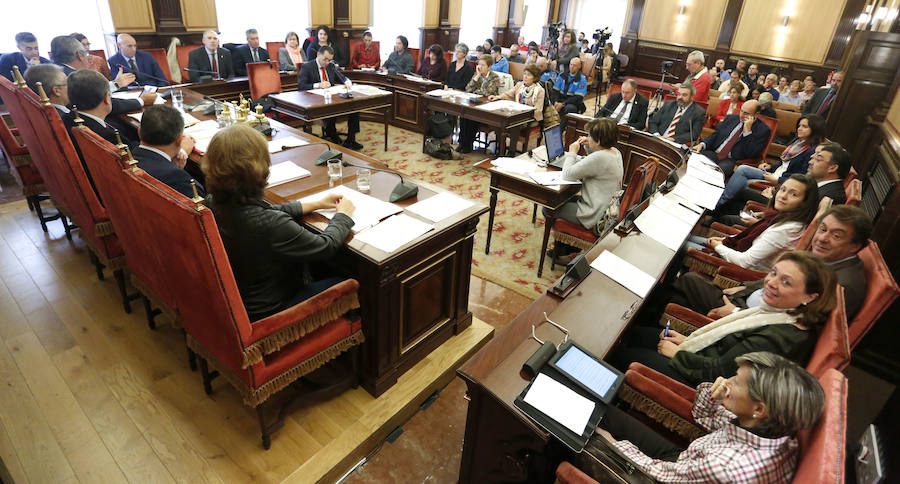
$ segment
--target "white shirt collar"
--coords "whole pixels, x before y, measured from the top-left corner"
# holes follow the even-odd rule
[[[68,108],[65,106],[57,104],[52,104],[53,106],[64,113],[68,113],[70,112],[69,108]]]
[[[154,147],[149,146],[141,143],[140,148],[159,154],[160,155],[161,155],[169,161],[171,162],[171,156],[166,153]]]
[[[92,119],[94,120],[102,126],[106,126],[107,124],[105,120],[99,117],[89,113],[85,112],[79,112],[79,115],[83,117],[87,117]]]
[[[827,184],[835,182],[842,181],[839,179],[833,179],[829,180],[826,180],[818,182],[816,186],[821,187]]]
[[[212,55],[217,51],[211,51],[207,48],[204,47],[205,50],[208,56]]]

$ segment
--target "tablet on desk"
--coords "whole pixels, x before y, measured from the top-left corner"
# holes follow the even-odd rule
[[[561,345],[557,353],[548,363],[552,367],[567,377],[570,381],[596,398],[606,404],[611,403],[625,379],[625,375],[610,365],[570,340]]]

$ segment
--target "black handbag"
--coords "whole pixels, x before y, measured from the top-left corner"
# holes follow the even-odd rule
[[[442,139],[451,135],[453,126],[453,118],[445,113],[437,112],[428,117],[427,124],[427,128],[426,135],[432,137]]]
[[[437,138],[431,137],[426,137],[423,152],[432,157],[444,160],[448,160],[454,158],[454,153],[451,145]]]
[[[591,438],[583,451],[576,456],[573,463],[578,468],[599,482],[604,483],[639,484],[649,484],[657,482],[629,458],[623,455],[603,437],[598,434]]]

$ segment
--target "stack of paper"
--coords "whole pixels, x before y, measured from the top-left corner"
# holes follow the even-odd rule
[[[414,213],[435,223],[439,222],[472,206],[473,202],[457,196],[449,192],[443,192],[409,206],[405,210]]]
[[[191,126],[200,123],[201,121],[190,114],[182,111],[181,114],[184,121],[185,127]],[[136,113],[132,113],[127,115],[140,122],[141,121],[143,112],[138,112]]]
[[[695,204],[711,210],[715,208],[720,197],[724,189],[704,182],[692,177],[682,177],[674,188],[673,193]]]
[[[342,185],[300,199],[301,203],[320,199],[327,194],[336,193],[349,199],[356,206],[352,218],[355,223],[352,230],[355,234],[374,226],[387,217],[401,212],[402,208],[392,203],[386,202],[351,189]],[[316,211],[330,220],[336,214],[336,208],[326,210]]]
[[[672,215],[663,208],[663,205],[651,203],[634,222],[640,231],[674,251],[678,250],[692,229],[693,223],[689,224]],[[661,200],[666,200],[662,197],[657,198]]]
[[[529,174],[535,171],[537,168],[536,164],[531,160],[527,159],[500,157],[491,161],[492,165],[505,171],[520,174]]]
[[[539,373],[535,378],[523,400],[533,407],[578,435],[583,435],[596,404],[544,373]]]
[[[359,93],[368,96],[384,94],[390,94],[390,92],[379,88],[375,86],[360,84],[353,84],[351,90],[355,93]]]
[[[655,279],[651,276],[623,259],[608,251],[604,251],[591,263],[591,267],[599,271],[636,294],[644,299],[655,283]]]
[[[509,100],[498,100],[478,106],[479,109],[490,111],[506,110],[519,111],[530,111],[534,110],[534,107]]]
[[[276,153],[287,149],[308,144],[308,142],[292,135],[272,140],[268,142],[268,149],[269,153]]]
[[[307,92],[318,95],[325,96],[326,92],[330,92],[333,95],[337,95],[347,91],[346,85],[340,84],[342,85],[334,85],[328,88],[324,88],[314,89],[308,90]]]
[[[398,214],[390,217],[374,226],[362,231],[355,236],[358,241],[371,245],[385,252],[393,252],[422,235],[434,229],[433,225],[423,222],[404,214]]]
[[[536,182],[541,185],[547,186],[575,184],[579,184],[583,183],[579,180],[572,181],[563,179],[563,171],[549,170],[544,172],[539,172],[537,171],[529,173],[529,176]]]
[[[212,138],[219,130],[218,122],[215,120],[206,120],[185,129],[184,132],[194,137],[196,142],[193,150],[203,155],[208,150],[208,146]]]
[[[440,89],[434,89],[434,90],[426,92],[427,95],[435,97],[447,97],[452,95],[453,91],[446,90]]]
[[[295,164],[294,162],[288,161],[271,166],[269,176],[267,180],[267,187],[270,187],[310,176],[311,174],[308,170]]]
[[[687,177],[695,178],[706,183],[719,187],[724,188],[724,175],[718,167],[705,156],[697,153],[693,153],[688,160],[686,174]]]

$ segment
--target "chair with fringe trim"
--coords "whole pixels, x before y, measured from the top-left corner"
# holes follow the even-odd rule
[[[848,382],[847,378],[837,370],[827,369],[818,379],[824,391],[825,397],[825,404],[822,416],[812,428],[801,431],[797,436],[799,444],[799,460],[792,482],[799,483],[842,483],[846,480],[844,474],[846,454],[846,433]],[[556,476],[559,483],[566,484],[598,484],[595,480],[565,460],[557,467]],[[690,396],[681,397],[688,404],[688,416],[695,396],[694,389],[677,383],[681,388],[672,392],[683,392]],[[705,432],[700,432],[698,437]]]
[[[239,391],[245,404],[256,408],[264,449],[271,447],[271,433],[284,424],[284,415],[299,401],[295,398],[288,399],[273,422],[268,422],[264,405],[270,397],[350,349],[351,370],[347,376],[326,387],[299,396],[305,397],[341,390],[358,385],[356,347],[364,341],[360,318],[351,315],[359,308],[357,280],[349,279],[341,282],[299,304],[251,324],[243,304],[212,212],[201,204],[199,199],[190,200],[141,170],[132,168],[124,171],[121,190],[132,198],[132,213],[151,236],[141,248],[166,261],[165,275],[175,294],[175,303],[189,349],[199,357],[203,385],[207,395],[212,392],[212,379],[220,375]]]
[[[645,162],[632,172],[629,183],[624,192],[620,201],[619,208],[618,220],[622,220],[627,212],[636,204],[642,202],[642,196],[648,186],[653,184],[659,164],[659,159],[655,157],[648,157]],[[577,224],[558,218],[546,222],[552,224],[551,234],[555,244],[563,243],[586,251],[595,244],[599,236],[595,231],[584,227],[581,224]],[[551,257],[551,270],[555,270],[555,262]]]
[[[626,380],[619,395],[636,410],[646,415],[668,429],[688,439],[693,439],[705,433],[694,422],[690,412],[695,393],[694,389],[639,363],[635,362],[630,365],[626,375]],[[837,287],[837,305],[822,328],[810,359],[806,366],[807,371],[818,377],[830,369],[842,370],[849,364],[850,358],[849,336],[842,287]],[[680,307],[683,310],[672,315],[664,315],[660,322],[671,320],[673,328],[680,332],[684,330],[687,335],[695,328],[710,323],[711,319]]]

